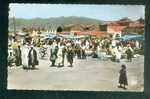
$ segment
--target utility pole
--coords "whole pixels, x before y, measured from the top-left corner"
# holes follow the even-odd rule
[[[15,36],[16,34],[16,26],[15,17],[13,15],[13,19],[14,31]]]

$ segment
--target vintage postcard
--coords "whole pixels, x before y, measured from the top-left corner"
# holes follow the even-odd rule
[[[99,5],[65,4],[9,4],[9,24],[8,31],[9,29],[8,38],[8,79],[7,89],[28,90],[65,90],[90,91],[130,91],[143,92],[144,88],[144,30],[145,10],[144,12],[145,6],[139,5]]]

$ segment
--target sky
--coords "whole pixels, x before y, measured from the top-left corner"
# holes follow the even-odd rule
[[[10,6],[9,17],[13,17],[14,16],[17,18],[23,18],[27,19],[38,18],[45,18],[56,17],[60,17],[64,16],[65,17],[72,16],[87,17],[101,20],[110,21],[116,20],[120,19],[124,17],[127,17],[133,20],[135,20],[141,18],[141,17],[144,18],[145,14],[145,6],[141,5],[90,5],[72,4],[11,4],[10,3],[9,8]]]

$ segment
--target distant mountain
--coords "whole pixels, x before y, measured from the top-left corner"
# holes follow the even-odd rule
[[[44,19],[42,18],[26,19],[19,18],[15,18],[16,29],[19,30],[20,30],[24,27],[44,27],[48,29],[53,28],[55,28],[59,26],[63,26],[73,24],[98,24],[103,22],[103,21],[95,19],[85,17],[81,17],[72,16],[68,17],[53,17]],[[13,22],[13,18],[9,18],[9,30],[13,30],[14,25]]]

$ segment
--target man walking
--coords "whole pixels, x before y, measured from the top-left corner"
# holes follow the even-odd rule
[[[57,57],[58,47],[56,43],[57,42],[53,42],[52,46],[50,50],[50,54],[51,52],[50,57],[51,65],[52,67],[56,65],[55,64]]]
[[[71,46],[69,46],[67,50],[67,59],[70,64],[70,67],[74,66],[73,65],[73,60],[74,54],[73,50]]]
[[[30,68],[35,69],[35,65],[38,65],[37,54],[36,50],[33,48],[33,45],[29,51],[29,56],[28,54],[29,60],[29,69],[31,65],[32,67]]]

